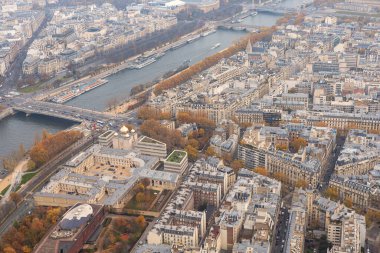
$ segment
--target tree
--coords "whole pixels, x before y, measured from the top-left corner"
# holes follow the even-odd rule
[[[214,150],[210,145],[206,150],[205,155],[211,157],[209,156],[213,157],[211,156],[216,156],[216,152]]]
[[[117,98],[116,97],[112,97],[108,99],[106,103],[107,105],[107,107],[109,110],[114,109],[116,108],[119,102]]]
[[[32,219],[31,228],[32,231],[37,233],[43,230],[44,229],[44,225],[42,221],[37,217],[36,217]]]
[[[141,215],[135,218],[138,225],[143,228],[144,227],[146,222],[144,216]]]
[[[28,171],[32,171],[36,169],[36,163],[32,160],[28,160],[27,165],[27,169]]]
[[[21,157],[25,155],[26,152],[23,144],[20,144],[19,147],[19,151],[18,149],[19,154]]]
[[[287,151],[288,149],[287,145],[283,144],[277,144],[276,146],[276,150]]]
[[[189,145],[198,150],[199,148],[199,142],[195,139],[189,139],[188,141],[188,145]]]
[[[307,142],[304,138],[300,137],[297,137],[293,139],[289,144],[289,148],[290,148],[292,152],[297,153],[300,149],[301,148],[305,147],[307,146]]]
[[[143,203],[145,200],[145,194],[142,192],[138,192],[136,195],[136,201],[139,203]]]
[[[303,23],[304,22],[305,14],[303,13],[299,13],[301,14],[298,14],[294,22],[294,25],[299,25]]]
[[[150,180],[147,178],[145,178],[141,180],[141,182],[144,186],[145,188],[149,186],[150,184]]]
[[[140,107],[137,113],[137,117],[140,119],[147,120],[152,119],[156,120],[159,119],[159,113],[158,115],[157,110],[149,106],[143,106],[141,107]]]
[[[42,134],[43,138],[37,140],[33,146],[30,151],[30,157],[32,161],[36,164],[36,167],[39,167],[51,159],[60,152],[75,142],[79,140],[83,136],[81,132],[74,130],[57,132],[56,134],[49,134],[45,129]]]
[[[187,153],[190,160],[194,162],[195,161],[196,161],[198,156],[198,152],[197,149],[196,149],[190,145],[187,145],[185,148],[185,150]]]
[[[58,208],[52,208],[47,211],[46,217],[50,223],[55,224],[58,220],[60,216],[61,212],[61,210],[58,206]]]
[[[162,120],[170,120],[171,118],[171,114],[168,112],[161,112],[159,118]]]
[[[15,249],[12,247],[8,245],[9,246],[6,246],[3,250],[4,253],[17,253]]]
[[[273,175],[274,178],[279,181],[283,183],[286,183],[288,179],[286,175],[284,173],[280,172],[275,172]]]
[[[11,192],[10,195],[11,202],[12,201],[16,204],[17,204],[21,201],[21,197],[18,193],[14,192]]]
[[[230,166],[235,172],[236,173],[239,169],[244,168],[244,162],[241,160],[235,160],[231,162]]]
[[[183,149],[185,146],[186,141],[182,136],[180,132],[176,130],[172,130],[165,127],[161,125],[158,121],[154,120],[145,120],[142,125],[141,124],[140,130],[143,134],[154,139],[165,143],[169,152],[175,148]]]
[[[23,253],[31,253],[32,251],[33,250],[29,247],[25,245],[22,247],[22,249]]]
[[[339,199],[339,195],[338,191],[335,188],[329,187],[325,190],[324,194],[326,197],[331,199],[332,200],[337,200]]]
[[[371,209],[367,209],[367,211],[365,215],[365,219],[366,221],[367,227],[370,227],[375,221],[375,223],[380,222],[380,211]]]
[[[253,171],[256,173],[260,174],[264,176],[268,176],[268,172],[267,172],[266,168],[262,167],[256,167]]]
[[[45,129],[43,129],[42,132],[42,140],[48,140],[50,137],[51,136],[49,132]]]
[[[351,197],[347,197],[343,200],[345,201],[343,202],[346,207],[351,208],[352,208],[353,204],[352,198]]]
[[[136,193],[143,192],[145,189],[145,187],[143,183],[141,182],[135,186],[134,190]]]
[[[308,182],[306,180],[300,179],[296,182],[295,187],[305,189],[308,187]]]

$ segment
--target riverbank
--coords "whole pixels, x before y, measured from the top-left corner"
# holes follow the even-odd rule
[[[135,95],[127,99],[123,102],[112,109],[108,110],[113,113],[123,113],[130,109],[135,109],[139,106],[143,105],[147,99],[150,95],[150,92],[154,91],[155,94],[158,94],[165,90],[167,90],[186,82],[194,76],[211,67],[218,63],[221,59],[230,57],[240,51],[244,49],[249,41],[253,42],[260,41],[266,37],[270,36],[278,29],[274,27],[263,30],[259,33],[251,33],[239,41],[207,58],[200,61],[167,78],[160,81],[156,83]]]
[[[0,112],[0,120],[4,119],[5,118],[14,114],[14,112],[12,108],[7,108],[3,110]]]
[[[23,160],[19,162],[11,174],[7,175],[4,179],[0,181],[0,192],[1,192],[5,191],[1,200],[1,203],[4,203],[8,198],[10,194],[10,193],[16,184],[20,183],[21,176],[27,169],[27,167],[28,159],[23,159]]]
[[[127,69],[130,68],[134,61],[139,58],[144,56],[146,52],[130,57],[121,62],[115,64],[111,64],[102,68],[98,70],[94,73],[87,75],[79,79],[69,83],[63,85],[58,88],[38,94],[33,98],[40,101],[49,99],[75,87],[77,85],[83,82],[87,82],[91,80],[96,80],[103,79],[110,76]],[[198,38],[203,33],[208,32],[214,30],[213,26],[207,23],[206,25],[188,34],[184,35],[173,41],[160,46],[153,50],[158,54],[163,54],[172,49],[176,44],[181,43],[185,44],[190,43]]]

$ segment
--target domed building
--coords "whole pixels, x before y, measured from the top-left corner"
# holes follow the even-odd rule
[[[138,136],[135,130],[133,129],[129,130],[128,127],[127,127],[123,125],[120,129],[118,133],[116,133],[113,139],[113,148],[118,149],[132,149],[138,138]]]

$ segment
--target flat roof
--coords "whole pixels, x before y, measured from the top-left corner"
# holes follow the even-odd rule
[[[187,156],[187,153],[185,151],[175,150],[167,157],[166,161],[176,163],[181,163],[183,159]]]

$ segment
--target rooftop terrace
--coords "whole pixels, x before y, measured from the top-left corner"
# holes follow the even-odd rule
[[[184,151],[175,150],[167,157],[166,161],[176,163],[181,163],[184,158],[186,157],[187,153]]]

